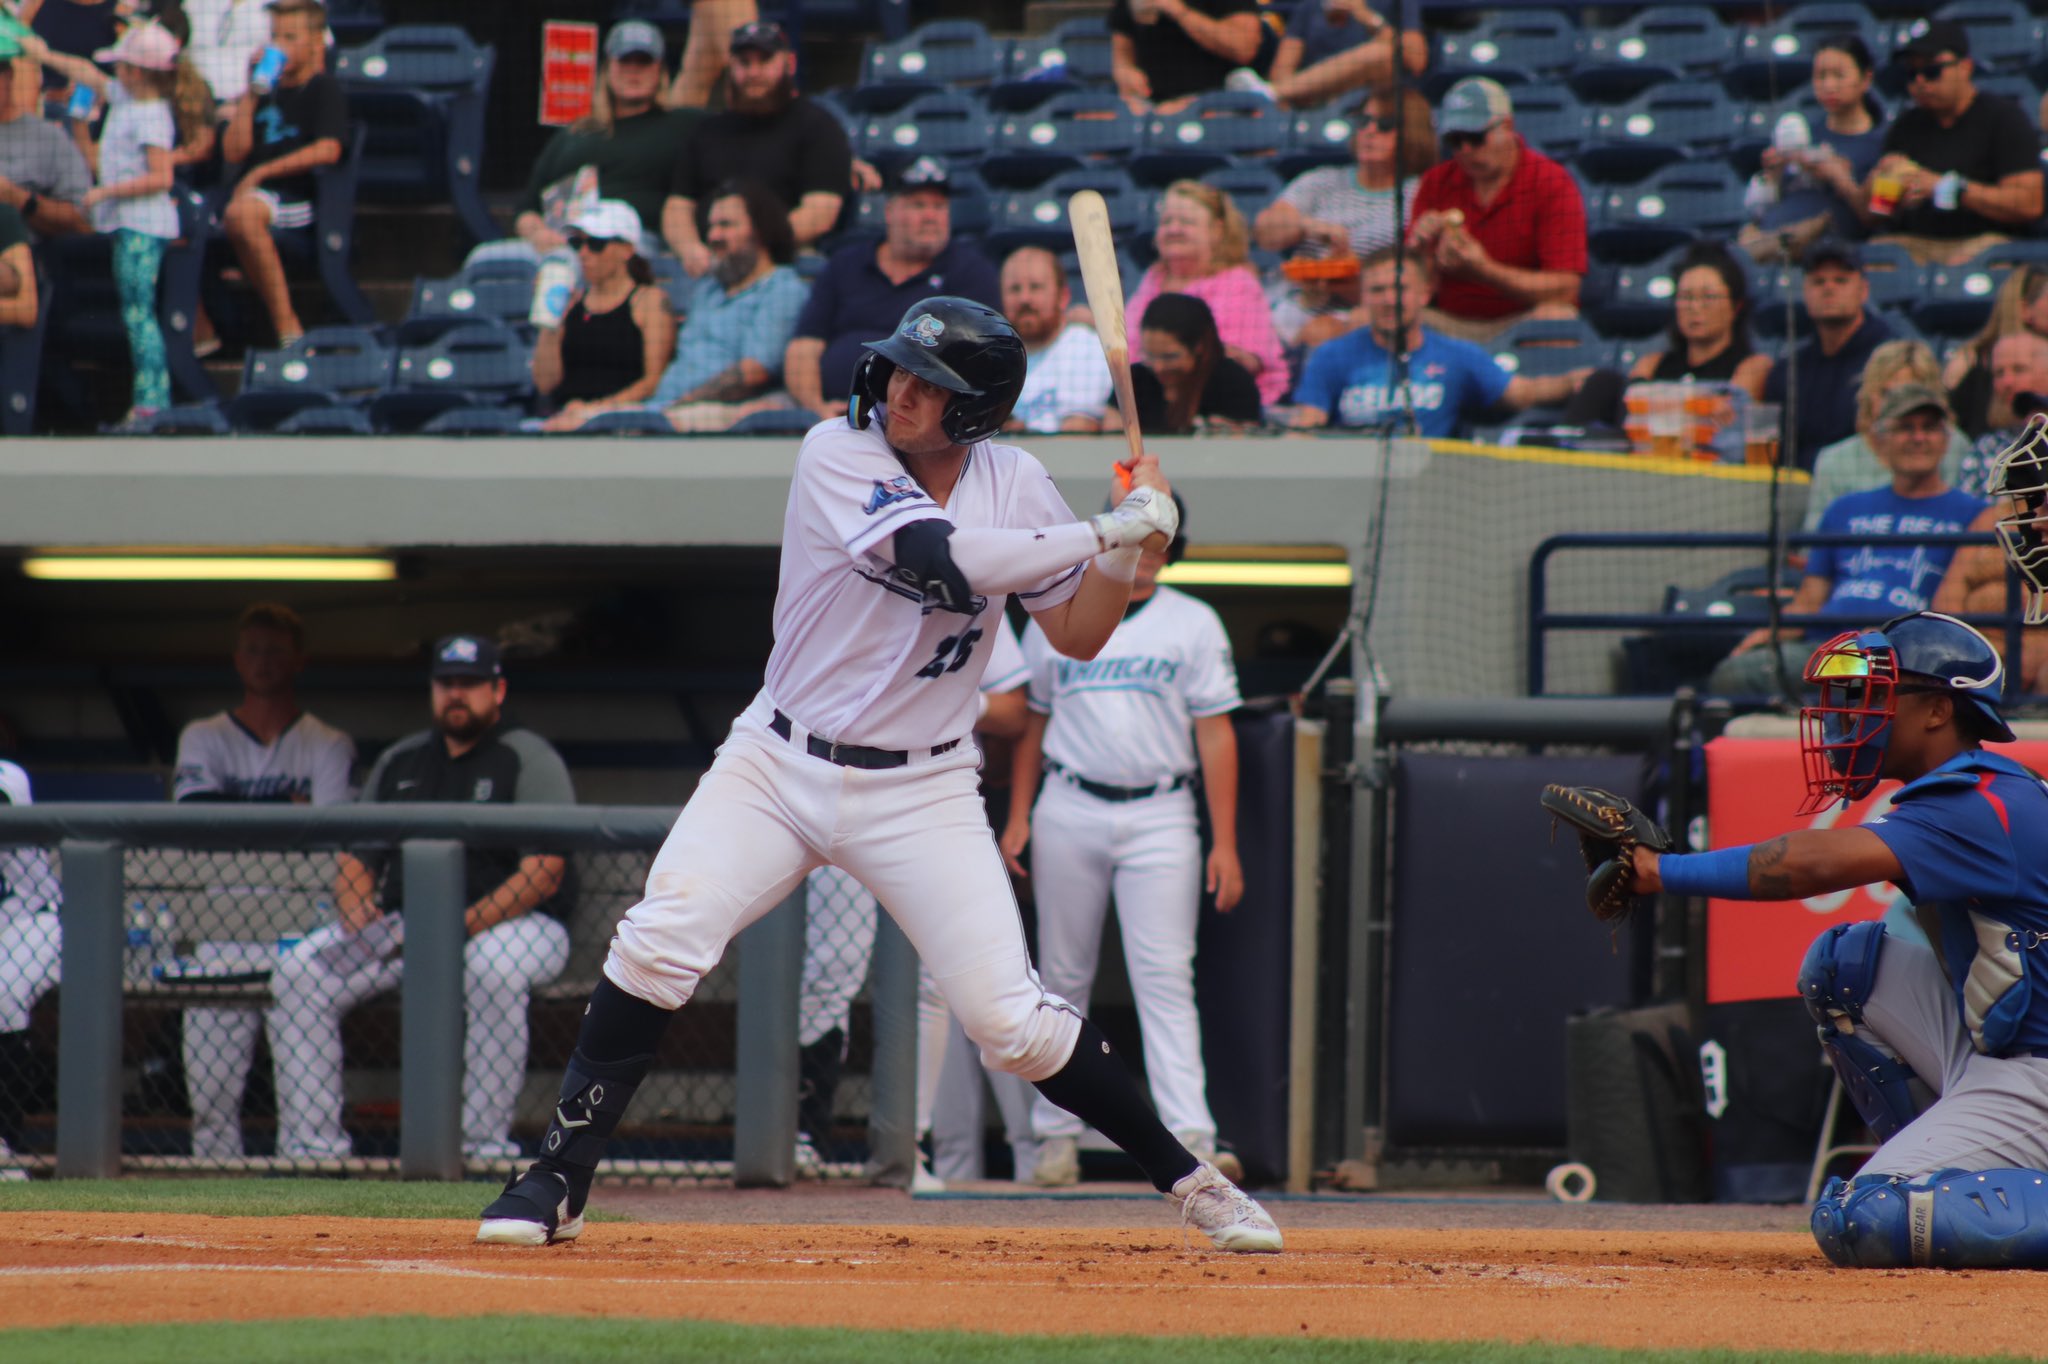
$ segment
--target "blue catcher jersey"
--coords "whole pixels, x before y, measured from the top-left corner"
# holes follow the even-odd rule
[[[1975,749],[1959,755],[1898,791],[1891,809],[1865,823],[1892,850],[1905,871],[1899,886],[1919,908],[1938,913],[1941,953],[1956,993],[1961,1017],[1977,1052],[2000,1057],[2022,1049],[2048,1053],[2048,856],[2048,783],[2015,761]]]

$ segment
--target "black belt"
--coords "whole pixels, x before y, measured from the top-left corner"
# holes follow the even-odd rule
[[[805,742],[809,755],[841,766],[869,770],[882,770],[905,766],[911,759],[908,751],[832,743],[815,734],[808,734]],[[793,722],[778,709],[774,711],[770,729],[784,740],[793,740]],[[930,756],[938,757],[957,747],[961,741],[956,739],[929,749]]]
[[[1055,760],[1044,759],[1046,768],[1087,794],[1109,802],[1128,802],[1178,790],[1190,785],[1193,778],[1188,774],[1180,774],[1165,782],[1143,787],[1126,787],[1097,782],[1079,775]]]

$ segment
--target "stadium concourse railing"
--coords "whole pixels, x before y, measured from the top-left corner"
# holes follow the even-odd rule
[[[220,1168],[192,1157],[123,1155],[124,1010],[140,1006],[259,1008],[271,1001],[263,976],[214,989],[172,984],[137,971],[130,931],[138,880],[134,868],[212,854],[220,861],[306,860],[306,854],[377,850],[399,857],[406,910],[400,997],[398,1157],[313,1161],[248,1156],[224,1163],[242,1169],[393,1171],[405,1178],[457,1179],[478,1163],[502,1172],[511,1158],[465,1160],[461,1116],[463,1087],[465,851],[542,848],[571,858],[653,854],[674,822],[674,808],[433,804],[335,807],[123,804],[0,805],[0,849],[43,848],[55,855],[62,893],[55,1174],[61,1177],[109,1177],[124,1169]],[[798,1073],[797,1006],[805,933],[803,887],[739,936],[731,1051],[731,1161],[619,1159],[608,1163],[612,1175],[688,1177],[729,1174],[740,1185],[786,1185],[794,1176]],[[874,948],[872,1081],[867,1174],[877,1182],[907,1184],[915,1164],[914,1127],[916,956],[906,937],[883,915]],[[599,930],[608,941],[611,908],[631,902],[614,891]],[[301,866],[297,893],[310,909],[316,902]],[[595,980],[560,981],[580,996]]]

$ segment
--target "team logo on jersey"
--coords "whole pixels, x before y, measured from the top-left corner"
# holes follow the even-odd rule
[[[476,781],[473,792],[473,799],[477,802],[488,802],[491,798],[494,787],[493,779],[489,777],[482,777]]]
[[[864,508],[864,513],[871,516],[893,503],[915,500],[925,495],[922,490],[909,475],[898,475],[886,480],[875,480],[873,491]]]
[[[929,313],[919,315],[902,326],[899,335],[928,348],[936,348],[945,331],[944,323]]]

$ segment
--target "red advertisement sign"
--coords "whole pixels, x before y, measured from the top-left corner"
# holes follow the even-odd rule
[[[548,126],[567,126],[587,116],[591,110],[598,70],[599,32],[597,25],[583,22],[549,21],[544,23],[539,123]]]
[[[1882,884],[1795,901],[1764,902],[1709,900],[1707,928],[1708,1001],[1714,1003],[1796,996],[1796,972],[1811,941],[1830,925],[1879,917],[1897,894],[1891,886]],[[1723,848],[1761,841],[1801,828],[1854,827],[1888,803],[1899,784],[1888,782],[1863,801],[1801,818],[1792,813],[1806,794],[1799,745],[1795,739],[1718,738],[1707,746],[1708,815],[1711,846]],[[2048,742],[2029,741],[1997,746],[1994,751],[2040,770],[2048,765]]]

